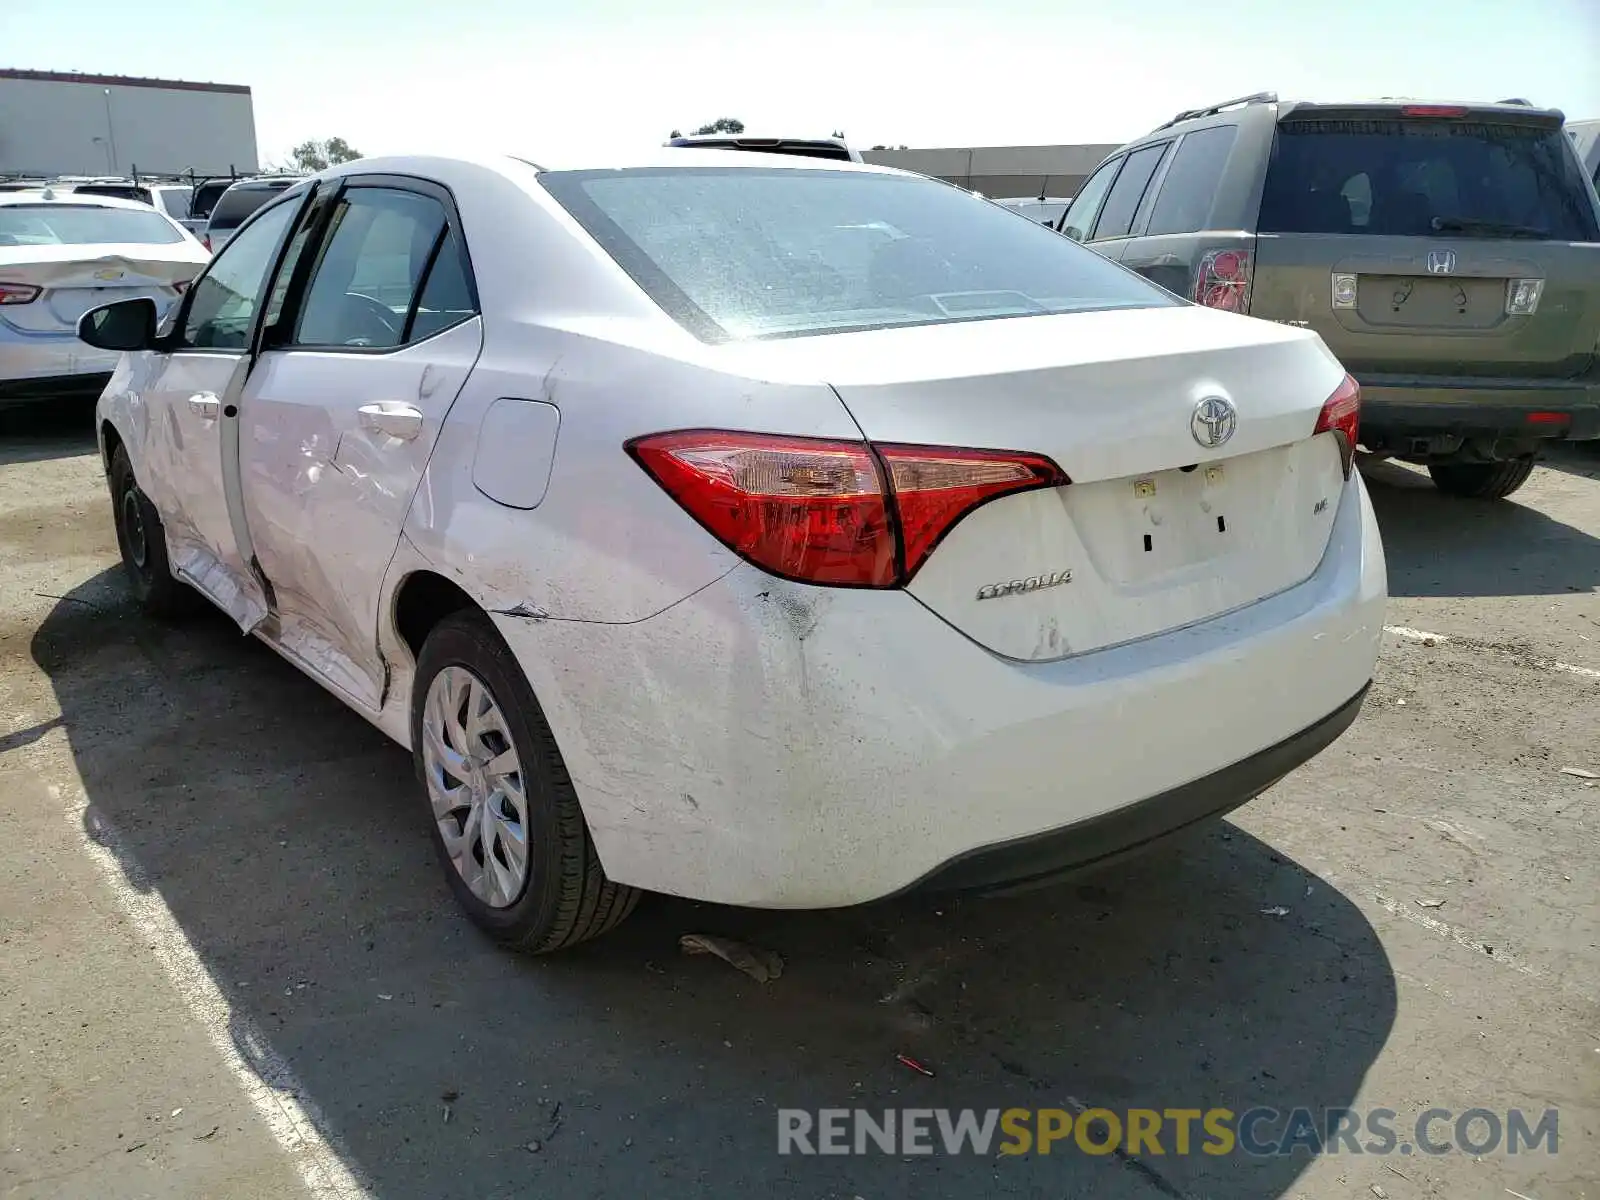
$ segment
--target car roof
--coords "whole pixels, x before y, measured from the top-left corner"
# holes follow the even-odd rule
[[[151,206],[140,201],[93,193],[82,193],[70,190],[42,187],[36,190],[0,193],[0,205],[22,204],[57,203],[69,205],[127,209],[145,212],[155,211]]]
[[[395,174],[422,173],[463,165],[484,168],[503,175],[524,176],[526,172],[589,171],[699,167],[714,169],[720,172],[747,170],[839,171],[915,177],[916,173],[867,163],[755,152],[731,154],[724,150],[687,147],[645,147],[629,152],[593,157],[581,154],[568,161],[533,160],[515,155],[424,154],[369,158],[333,166],[313,177],[332,178],[355,173]]]

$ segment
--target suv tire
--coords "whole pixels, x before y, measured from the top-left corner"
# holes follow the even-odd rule
[[[420,652],[413,690],[411,730],[415,765],[428,802],[435,848],[453,894],[475,924],[503,945],[535,955],[555,951],[608,932],[633,911],[641,892],[609,880],[603,870],[562,757],[523,669],[488,618],[476,610],[445,617],[429,634]],[[514,753],[513,769],[495,778],[493,763]],[[443,833],[447,824],[456,842],[459,865]],[[498,872],[502,887],[486,882],[491,872]],[[460,762],[459,778],[446,768]]]
[[[1444,493],[1465,498],[1491,500],[1505,498],[1519,489],[1529,478],[1534,466],[1534,457],[1529,456],[1491,463],[1463,462],[1430,464],[1428,470],[1437,488]]]

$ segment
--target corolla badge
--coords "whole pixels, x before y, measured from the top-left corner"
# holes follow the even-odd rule
[[[1072,577],[1071,569],[1041,575],[984,585],[977,590],[976,597],[979,601],[1026,593],[1062,585],[1070,582]]]
[[[1233,436],[1237,423],[1237,411],[1229,400],[1219,396],[1209,396],[1198,402],[1191,416],[1190,427],[1193,438],[1201,447],[1213,448],[1222,446]]]

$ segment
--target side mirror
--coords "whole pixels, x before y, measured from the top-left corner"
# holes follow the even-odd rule
[[[142,297],[115,302],[90,310],[78,320],[77,337],[88,345],[101,349],[115,351],[138,351],[152,348],[156,338],[157,310],[153,299]]]

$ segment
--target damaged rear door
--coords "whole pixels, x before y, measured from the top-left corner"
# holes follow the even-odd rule
[[[324,200],[312,250],[295,271],[280,318],[264,332],[263,349],[241,397],[240,473],[243,502],[256,555],[272,587],[276,624],[270,635],[281,649],[366,710],[379,708],[387,674],[376,640],[380,588],[409,507],[445,417],[478,357],[482,339],[476,297],[457,212],[446,190],[413,177],[353,176]]]

